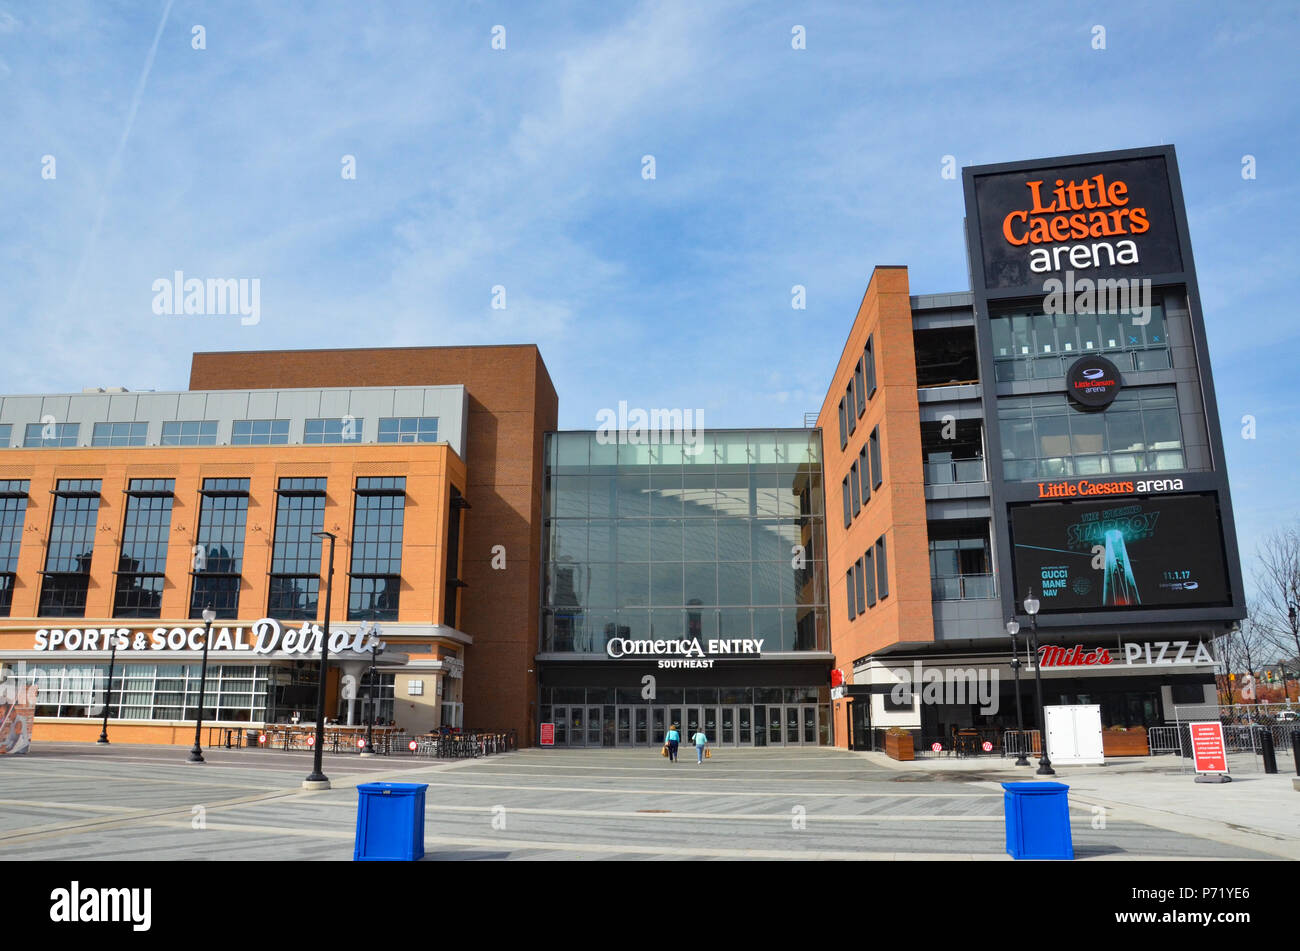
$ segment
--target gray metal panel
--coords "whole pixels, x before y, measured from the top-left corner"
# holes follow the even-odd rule
[[[217,419],[218,415],[209,415],[209,394],[204,392],[196,393],[180,393],[176,395],[176,405],[172,419],[182,421],[201,421],[207,419]],[[240,405],[239,412],[244,412],[245,405]]]
[[[403,388],[395,391],[393,399],[393,415],[397,417],[421,417],[424,413],[424,394],[422,390],[412,390]]]
[[[107,406],[106,420],[117,422],[136,421],[140,419],[138,415],[138,395],[131,393],[125,394],[114,394],[107,397],[108,406]]]
[[[181,394],[173,393],[142,393],[137,395],[136,408],[137,418],[152,421],[170,421],[182,418],[177,415]]]
[[[358,416],[350,406],[351,391],[338,389],[321,391],[318,409],[318,413],[312,415],[320,418],[341,418],[348,415]]]
[[[280,395],[277,391],[248,391],[243,394],[247,401],[247,419],[278,419],[277,411]]]

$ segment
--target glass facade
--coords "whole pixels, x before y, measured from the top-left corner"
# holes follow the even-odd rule
[[[45,568],[40,595],[39,614],[44,617],[84,617],[101,489],[101,480],[59,480],[56,484]]]
[[[602,654],[610,637],[764,638],[764,651],[827,650],[824,508],[818,432],[796,431],[720,431],[703,434],[696,446],[612,444],[591,433],[560,433],[547,436],[545,487],[545,586],[541,651]]]
[[[1105,412],[1086,412],[1075,407],[1063,393],[1001,398],[998,402],[998,422],[1001,429],[1004,479],[1013,481],[1111,474],[1134,474],[1185,469],[1179,410],[1173,385],[1123,389]]]
[[[159,618],[160,614],[173,501],[174,479],[145,480],[134,479],[129,482],[115,593],[114,616],[125,618]]]
[[[201,668],[200,663],[172,664],[119,663],[114,667],[112,687],[106,694],[109,664],[29,664],[20,675],[24,682],[38,686],[36,716],[97,718],[102,716],[106,698],[110,719],[162,720],[192,720],[197,713]],[[204,690],[204,721],[252,722],[265,720],[269,666],[231,665],[209,662]]]
[[[200,508],[196,545],[199,550],[196,554],[190,612],[191,619],[201,617],[204,608],[210,603],[220,618],[237,618],[248,500],[249,479],[212,478],[204,480]]]
[[[363,477],[357,479],[351,563],[349,578],[348,620],[398,620],[405,497],[405,477]]]
[[[326,482],[325,478],[282,478],[278,481],[275,533],[272,551],[268,616],[286,620],[316,620],[320,580],[322,539],[313,534],[323,529]]]
[[[0,617],[8,617],[11,611],[14,581],[25,518],[30,483],[26,480],[0,480]]]
[[[960,600],[996,597],[988,522],[978,520],[955,520],[932,522],[929,527],[929,550],[933,600]]]
[[[1121,371],[1168,369],[1171,365],[1164,309],[1162,302],[1153,303],[1148,314],[1116,309],[1106,314],[1042,314],[1041,302],[1030,307],[1013,310],[993,317],[991,323],[996,380],[1062,379],[1071,363],[1085,353],[1105,354]]]

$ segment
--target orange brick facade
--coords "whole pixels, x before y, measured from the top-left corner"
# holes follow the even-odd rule
[[[831,643],[836,665],[852,683],[853,661],[896,644],[933,641],[933,620],[913,328],[907,271],[901,267],[878,267],[873,272],[817,420],[823,436]],[[889,595],[850,622],[848,615],[847,572],[882,535],[886,541]],[[846,530],[842,517],[841,484],[875,427],[879,426],[883,482]],[[840,449],[838,409],[870,337],[873,342],[877,386],[844,449]],[[833,703],[835,745],[847,746],[849,701],[840,699]]]

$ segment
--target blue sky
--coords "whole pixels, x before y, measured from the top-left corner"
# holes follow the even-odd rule
[[[1292,486],[1300,439],[1295,301],[1300,7],[1224,4],[858,3],[322,3],[296,14],[284,3],[0,3],[0,325],[3,392],[75,391],[90,385],[184,389],[192,350],[538,342],[559,392],[563,428],[593,428],[600,408],[629,405],[703,408],[706,426],[797,425],[818,406],[874,264],[907,264],[914,294],[968,290],[960,181],[941,178],[943,156],[965,165],[1166,143],[1177,145],[1244,556],[1263,533],[1300,512]],[[260,279],[262,320],[154,315],[152,282],[179,269],[188,276]],[[807,287],[807,310],[791,310],[792,285]],[[356,180],[340,176],[343,155],[356,156]],[[1242,179],[1242,156],[1255,155],[1257,178]],[[793,26],[805,27],[806,50],[791,49]],[[1255,416],[1257,439],[1241,438],[1244,415]],[[506,309],[491,308],[495,285],[506,288]],[[1093,49],[1093,26],[1106,28],[1106,49]],[[192,49],[193,26],[204,27],[206,49]],[[492,49],[494,26],[505,27],[505,50]],[[656,178],[642,179],[645,154],[654,155]],[[41,177],[45,155],[55,157],[55,178]]]

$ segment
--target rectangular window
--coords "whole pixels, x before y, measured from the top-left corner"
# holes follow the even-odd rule
[[[0,424],[0,448],[9,448],[12,441],[12,424]]]
[[[855,401],[853,387],[853,381],[850,377],[850,382],[846,388],[845,399],[844,398],[846,416],[848,424],[848,432],[851,437],[856,431],[858,415],[854,410]]]
[[[459,563],[460,529],[462,517],[462,510],[468,506],[460,492],[454,485],[450,488],[450,504],[446,545],[446,593],[443,624],[455,628],[457,617],[458,590],[466,585],[459,577]]]
[[[851,467],[849,479],[848,479],[851,491],[852,511],[853,516],[856,517],[861,508],[860,481],[858,462],[855,461]]]
[[[304,444],[340,444],[361,442],[364,424],[364,419],[348,416],[340,418],[318,418],[305,420]]]
[[[848,425],[846,415],[846,407],[845,400],[841,399],[838,406],[839,433],[840,445],[842,450],[847,447],[848,429]]]
[[[868,445],[864,443],[859,455],[857,466],[861,492],[862,504],[864,508],[870,499],[872,488],[870,482],[870,465]]]
[[[268,419],[266,420],[237,420],[233,421],[231,445],[288,445],[289,419]]]
[[[196,543],[197,551],[193,568],[194,576],[190,612],[191,619],[201,617],[203,609],[210,603],[220,619],[238,617],[240,581],[248,504],[249,482],[247,478],[208,478],[203,481]]]
[[[101,485],[101,480],[59,480],[56,484],[45,568],[38,612],[41,617],[84,617],[94,542]]]
[[[855,594],[855,566],[851,565],[846,575],[847,606],[848,612],[848,619],[851,621],[855,619],[857,615],[857,600]]]
[[[879,598],[882,600],[888,596],[889,592],[886,552],[886,540],[884,534],[875,543],[875,556],[877,583]]]
[[[214,421],[169,421],[163,423],[160,445],[167,446],[207,446],[216,445],[218,423]]]
[[[849,477],[846,476],[842,483],[842,491],[843,511],[844,527],[848,528],[851,524],[852,515],[851,498],[849,483]]]
[[[859,559],[855,567],[855,591],[858,615],[865,613],[867,607],[864,586],[866,575],[864,560]]]
[[[348,620],[397,621],[400,595],[405,486],[405,477],[361,477],[356,481],[352,557],[349,573]]]
[[[132,479],[128,484],[126,506],[115,589],[114,616],[126,618],[160,618],[174,489],[174,479]]]
[[[856,410],[859,417],[864,413],[866,405],[866,395],[864,383],[864,359],[860,359],[855,368],[854,385],[856,396]]]
[[[148,423],[144,422],[105,422],[94,424],[92,432],[92,446],[146,446],[147,427]]]
[[[873,487],[878,489],[881,485],[883,480],[882,471],[883,467],[882,462],[879,425],[873,429],[870,438],[871,464],[871,475]]]
[[[279,478],[277,490],[276,519],[270,571],[268,616],[284,620],[316,620],[320,580],[322,539],[313,533],[322,531],[326,498],[326,478]]]
[[[877,389],[876,370],[874,356],[874,335],[870,335],[865,346],[864,359],[867,388],[867,398],[869,399],[873,397]]]
[[[75,423],[27,423],[23,445],[27,448],[64,448],[77,446],[79,433],[79,424]]]
[[[873,549],[869,547],[865,553],[864,557],[867,595],[867,603],[868,607],[874,607],[877,602],[877,591],[876,576],[874,564]]]
[[[0,480],[0,617],[8,617],[11,611],[14,580],[24,524],[30,483],[26,480]]]
[[[400,418],[383,418],[379,419],[378,443],[433,443],[438,441],[438,417],[402,417]]]

